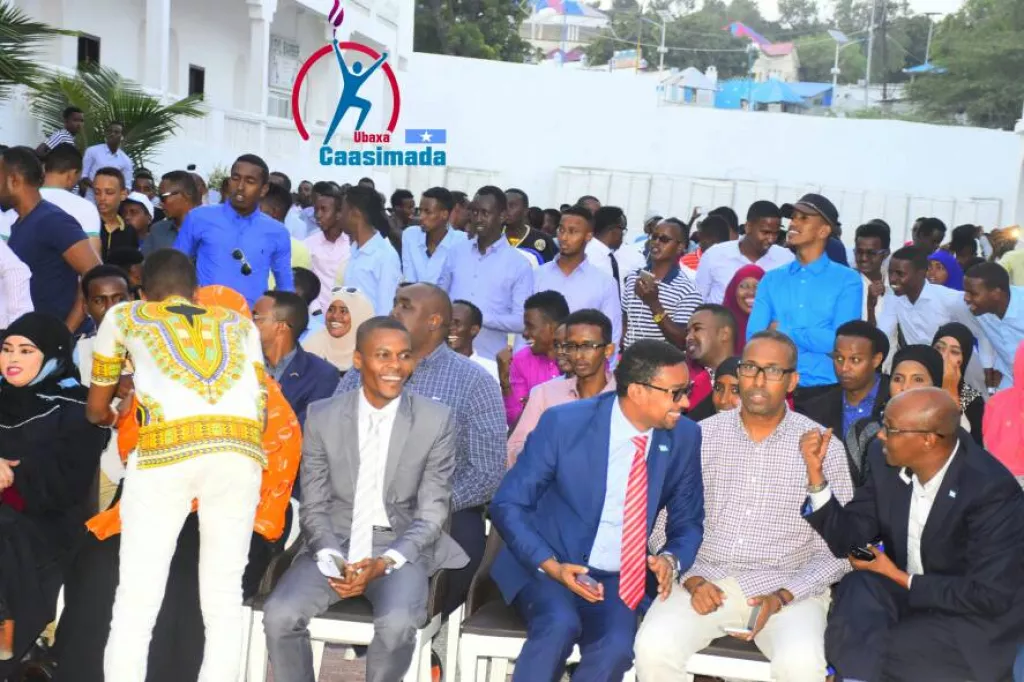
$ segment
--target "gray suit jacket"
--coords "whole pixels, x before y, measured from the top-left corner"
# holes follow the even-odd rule
[[[450,408],[404,390],[401,396],[390,441],[383,492],[386,512],[397,537],[391,547],[411,562],[420,563],[430,575],[439,569],[461,568],[468,563],[468,557],[454,540],[441,530],[448,519],[451,494],[451,478],[455,463],[455,440]],[[347,555],[359,465],[358,412],[359,388],[309,405],[302,446],[300,522],[312,554],[329,547]]]

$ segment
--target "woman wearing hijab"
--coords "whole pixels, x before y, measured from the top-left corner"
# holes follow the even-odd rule
[[[748,320],[753,307],[758,285],[766,272],[757,265],[745,265],[738,270],[727,287],[722,304],[733,313],[736,323],[736,354],[741,355],[746,342],[746,332]]]
[[[1010,471],[1024,487],[1024,341],[1017,348],[1014,365],[1014,382],[1011,387],[998,392],[989,399],[983,420],[984,447],[1010,470]]]
[[[88,532],[65,585],[65,606],[57,631],[54,655],[58,664],[52,678],[56,682],[104,682],[103,658],[109,632],[115,592],[119,582],[118,559],[121,522],[118,502],[87,521]],[[295,415],[276,382],[264,374],[267,392],[267,417],[262,441],[269,463],[263,474],[248,562],[241,584],[244,599],[254,595],[272,558],[283,550],[291,523],[290,495],[297,473],[301,451],[301,430]],[[198,584],[199,534],[197,513],[191,513],[183,525],[171,563],[165,596],[154,627],[147,670],[146,682],[187,682],[197,680],[205,643]],[[215,286],[197,290],[196,301],[204,306],[221,305],[252,319],[245,297],[227,287]],[[139,435],[134,408],[118,423],[118,449],[124,460],[135,449]]]
[[[326,328],[310,335],[302,344],[303,349],[331,363],[343,374],[352,368],[352,360],[356,343],[356,331],[362,323],[374,316],[373,306],[369,299],[357,289],[350,287],[340,287],[333,290],[330,304],[325,314]]]
[[[889,387],[890,399],[905,391],[922,387],[941,387],[943,383],[943,373],[944,367],[942,355],[932,347],[920,344],[905,347],[896,352],[893,361]],[[875,414],[855,422],[847,432],[846,444],[851,466],[851,472],[855,485],[860,485],[864,480],[863,464],[870,448],[876,440],[881,428],[884,406],[881,406]]]
[[[961,426],[968,431],[979,445],[983,444],[982,432],[985,402],[981,393],[964,382],[963,371],[970,361],[972,356],[976,339],[970,329],[957,321],[940,326],[934,337],[932,347],[942,355],[944,363],[944,371],[942,387],[951,395],[960,407],[962,415]]]
[[[53,619],[65,565],[88,514],[88,501],[102,451],[110,435],[107,429],[90,424],[85,417],[86,390],[78,384],[72,356],[72,336],[62,321],[34,311],[21,316],[6,329],[0,349],[0,528],[0,668],[0,679],[7,679],[17,660],[30,648],[45,626]]]
[[[929,264],[926,277],[930,283],[943,286],[959,291],[963,291],[964,272],[953,253],[940,249],[928,256]]]
[[[739,357],[730,357],[720,363],[714,373],[714,381],[711,393],[697,404],[686,414],[691,420],[699,422],[718,413],[736,408],[739,404],[738,373]]]

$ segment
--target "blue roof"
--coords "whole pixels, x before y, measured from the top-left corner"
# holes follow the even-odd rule
[[[756,84],[751,91],[751,103],[767,104],[778,103],[804,105],[804,99],[790,88],[788,84],[776,79],[769,79],[768,81]]]
[[[943,74],[949,72],[946,68],[932,64],[929,61],[913,67],[903,69],[903,73],[910,74],[919,74],[928,73]]]

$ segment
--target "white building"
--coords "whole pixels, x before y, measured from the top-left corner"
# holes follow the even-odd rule
[[[332,40],[327,18],[332,0],[30,0],[13,0],[14,5],[49,25],[81,32],[81,37],[63,37],[49,42],[41,53],[46,65],[70,72],[84,58],[94,58],[169,101],[201,90],[209,114],[203,119],[186,120],[180,134],[162,148],[154,166],[160,172],[196,163],[201,172],[208,173],[216,166],[228,167],[236,156],[247,151],[262,155],[273,168],[282,170],[294,177],[325,177],[316,153],[337,104],[341,83],[335,58],[329,54],[312,68],[300,92],[300,112],[311,138],[303,143],[291,119],[290,98],[296,72],[305,59]],[[380,52],[385,51],[400,83],[412,51],[414,0],[344,0],[345,16],[337,34],[338,40],[362,43]],[[34,147],[44,134],[29,114],[24,93],[0,107],[0,138],[7,144],[22,142]],[[381,131],[390,114],[391,98],[385,79],[374,77],[359,93],[374,103],[363,130]],[[351,132],[355,125],[341,126]]]
[[[784,42],[759,46],[758,56],[752,67],[752,74],[755,81],[764,82],[774,78],[786,82],[796,82],[800,81],[799,73],[800,63],[795,45],[791,42]]]

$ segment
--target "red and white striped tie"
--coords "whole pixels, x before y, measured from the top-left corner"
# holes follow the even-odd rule
[[[643,597],[646,577],[647,513],[647,472],[645,455],[648,436],[637,436],[631,439],[636,448],[628,479],[624,508],[619,586],[619,596],[630,609],[635,609]]]

